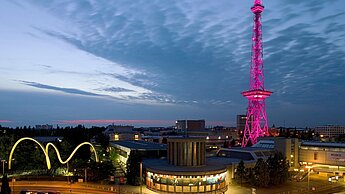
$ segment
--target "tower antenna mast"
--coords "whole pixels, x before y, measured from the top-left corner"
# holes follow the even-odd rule
[[[264,69],[263,56],[262,35],[262,31],[261,14],[265,8],[262,4],[262,0],[254,0],[254,4],[251,10],[254,15],[253,20],[252,47],[251,51],[250,76],[250,87],[248,91],[242,92],[242,95],[248,99],[248,103],[246,123],[243,135],[242,143],[242,147],[246,147],[249,143],[254,144],[256,143],[258,137],[269,136],[266,112],[265,99],[273,93],[265,89],[264,84]]]

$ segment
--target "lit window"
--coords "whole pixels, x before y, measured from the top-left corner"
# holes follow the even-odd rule
[[[135,134],[134,138],[135,140],[139,140],[139,135],[137,134]]]
[[[119,140],[119,135],[117,134],[114,135],[114,140],[117,141]]]

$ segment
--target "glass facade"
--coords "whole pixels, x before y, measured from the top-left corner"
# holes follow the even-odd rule
[[[186,176],[179,176],[162,174],[158,174],[153,172],[147,171],[146,176],[146,182],[147,188],[152,190],[164,192],[179,193],[203,193],[219,191],[226,191],[227,187],[225,179],[226,179],[226,172],[221,173],[212,175]]]

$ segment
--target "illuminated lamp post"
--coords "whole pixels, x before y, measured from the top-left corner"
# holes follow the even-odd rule
[[[309,177],[307,177],[308,191],[307,193],[311,192],[310,191],[310,170],[314,167],[312,166],[306,166],[307,170],[308,168],[308,172],[307,176]]]
[[[142,167],[143,169],[142,164],[142,160],[140,163],[140,194],[142,194],[142,174],[143,172],[142,169],[143,171]]]
[[[5,160],[1,160],[2,164],[2,173],[4,176],[4,165],[6,161]]]

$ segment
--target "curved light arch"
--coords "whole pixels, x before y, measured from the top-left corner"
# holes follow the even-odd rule
[[[12,159],[13,154],[15,150],[15,149],[19,143],[25,140],[29,140],[34,142],[39,145],[42,150],[44,153],[46,159],[47,167],[48,170],[51,169],[51,164],[49,156],[49,146],[52,146],[54,149],[57,155],[58,159],[61,164],[65,164],[72,159],[72,158],[76,152],[81,146],[85,145],[89,145],[94,153],[96,162],[100,162],[99,161],[96,150],[92,144],[88,142],[84,142],[78,145],[73,151],[68,158],[64,161],[61,158],[60,152],[54,144],[49,142],[44,149],[43,145],[41,143],[34,139],[29,137],[25,137],[20,139],[14,144],[14,145],[11,150],[9,157],[8,169],[10,170],[11,169]]]
[[[99,162],[98,158],[97,153],[94,147],[91,143],[87,142],[82,142],[84,143],[79,144],[73,151],[68,158],[64,161],[62,159],[59,151],[56,146],[52,143],[48,143],[46,146],[46,150],[45,148],[46,153],[50,152],[47,150],[49,150],[49,146],[52,146],[56,152],[58,159],[61,164],[65,164],[72,159],[72,158],[76,152],[81,146],[85,145],[89,145],[92,149],[92,150],[94,153],[96,162]]]

